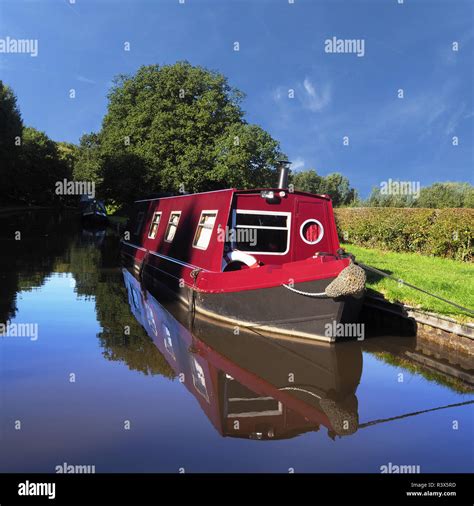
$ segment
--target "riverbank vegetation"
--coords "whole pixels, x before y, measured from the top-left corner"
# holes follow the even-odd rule
[[[17,103],[16,97],[10,88],[0,81],[0,182],[0,201],[3,206],[13,205],[18,206],[36,204],[53,204],[60,199],[55,193],[55,183],[65,178],[72,178],[72,153],[77,149],[70,144],[53,142],[46,134],[35,129],[24,125]]]
[[[474,209],[414,209],[374,208],[344,208],[334,210],[340,239],[344,242],[363,247],[400,252],[418,253],[423,255],[443,257],[467,262],[473,260]]]
[[[357,191],[351,187],[349,180],[337,172],[324,177],[320,175],[313,169],[307,169],[290,175],[290,180],[295,189],[317,194],[327,194],[331,196],[334,207],[374,207],[407,208],[474,208],[474,186],[466,182],[438,182],[425,187],[419,186],[419,182],[403,182],[397,181],[381,182],[380,187],[374,187],[371,193],[367,199],[360,198]]]
[[[412,253],[389,252],[376,249],[370,249],[350,244],[342,244],[344,248],[355,256],[358,261],[372,266],[396,277],[467,308],[474,308],[474,292],[469,280],[474,278],[474,267],[472,263],[461,262],[453,260],[419,255]],[[383,294],[389,301],[400,302],[420,309],[445,315],[461,321],[473,321],[472,315],[464,311],[404,285],[395,281],[372,273],[368,273],[367,287]]]

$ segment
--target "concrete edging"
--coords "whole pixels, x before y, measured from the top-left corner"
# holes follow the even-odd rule
[[[470,323],[460,323],[449,317],[434,313],[423,311],[401,303],[394,302],[390,302],[380,297],[372,295],[366,295],[364,304],[368,307],[374,308],[384,312],[388,312],[400,317],[416,321],[416,332],[419,336],[445,346],[467,353],[474,355],[474,324]]]

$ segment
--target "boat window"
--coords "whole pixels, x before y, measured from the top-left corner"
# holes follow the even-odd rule
[[[289,247],[291,213],[278,213],[257,211],[237,210],[235,214],[235,236],[234,247],[239,250],[253,253],[282,255],[288,253]]]
[[[138,235],[140,233],[144,218],[144,212],[140,212],[137,214],[137,218],[136,227],[134,233],[134,235]]]
[[[315,219],[308,219],[301,225],[300,230],[300,236],[305,243],[312,245],[316,244],[320,242],[324,235],[324,228],[321,222]]]
[[[204,370],[203,368],[196,359],[193,355],[191,358],[191,367],[193,382],[195,388],[206,400],[209,404],[209,397],[206,384],[206,380]]]
[[[172,242],[174,238],[180,218],[181,213],[180,211],[178,212],[171,212],[168,224],[165,235],[165,241],[168,242]]]
[[[151,223],[149,231],[148,238],[154,239],[156,236],[158,229],[161,217],[162,212],[155,212]]]
[[[216,219],[217,215],[217,211],[202,211],[198,225],[193,243],[194,247],[205,250],[208,246],[210,242]]]

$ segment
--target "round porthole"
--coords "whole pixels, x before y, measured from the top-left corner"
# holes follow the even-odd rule
[[[303,241],[308,244],[314,245],[320,242],[324,235],[324,229],[322,223],[315,219],[308,219],[301,225],[300,230],[300,235]]]

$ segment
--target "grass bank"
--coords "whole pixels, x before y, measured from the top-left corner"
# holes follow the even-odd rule
[[[470,263],[435,257],[425,256],[412,253],[397,253],[365,248],[349,244],[341,245],[349,252],[354,254],[359,261],[377,268],[396,277],[470,309],[474,309],[474,265]],[[436,299],[394,281],[368,272],[368,288],[382,293],[388,300],[401,302],[418,308],[452,317],[459,321],[473,321],[472,315]]]

